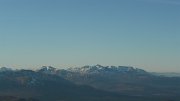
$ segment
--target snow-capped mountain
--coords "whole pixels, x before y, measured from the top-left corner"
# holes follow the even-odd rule
[[[24,97],[24,94],[29,97],[36,97],[44,100],[41,101],[62,101],[56,96],[60,96],[60,99],[64,97],[71,98],[75,97],[76,99],[81,99],[84,95],[93,97],[95,96],[98,98],[101,94],[105,94],[103,97],[109,96],[109,92],[113,92],[113,98],[115,93],[120,94],[134,96],[151,96],[147,98],[160,97],[179,97],[180,93],[180,87],[179,89],[180,82],[180,78],[176,77],[166,77],[153,75],[150,73],[144,70],[128,66],[109,66],[95,65],[93,66],[87,66],[72,68],[62,69],[58,69],[51,66],[43,66],[39,69],[35,71],[22,69],[20,70],[13,70],[9,68],[4,67],[0,68],[0,93],[4,94],[11,94],[18,95]],[[122,100],[125,101],[135,101],[133,100]],[[112,100],[115,101],[119,101],[119,97],[118,100]],[[89,101],[95,101],[94,99]],[[149,101],[148,99],[144,101]],[[75,100],[80,101],[82,100]],[[106,100],[101,100],[104,101]],[[139,101],[141,100],[136,100]],[[155,100],[158,101],[160,100]]]
[[[51,74],[52,72],[50,71],[55,71],[54,68],[48,67],[44,67],[38,71],[26,70],[16,70],[0,72],[0,96],[3,95],[15,96],[25,98],[34,98],[38,99],[42,101],[83,101],[88,99],[90,101],[104,101],[107,99],[104,97],[108,96],[109,101],[110,101],[111,98],[113,101],[119,101],[119,96],[114,95],[113,93],[96,89],[89,86],[83,86],[77,85],[57,75],[53,74]],[[129,101],[128,98],[124,101]],[[25,100],[17,100],[20,101],[27,101]],[[101,98],[103,100],[98,100]],[[33,101],[35,100],[31,100],[29,101]],[[12,101],[17,101],[15,100],[14,100]]]
[[[56,74],[56,68],[55,68],[51,66],[43,66],[38,70],[36,71],[48,74]]]
[[[87,66],[72,68],[68,68],[67,71],[76,73],[87,74],[91,74],[106,73],[137,73],[141,74],[148,73],[144,70],[132,67],[126,66],[103,66],[98,64],[94,66],[88,66],[87,64]]]

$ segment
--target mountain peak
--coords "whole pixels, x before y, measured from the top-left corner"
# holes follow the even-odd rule
[[[49,74],[54,74],[56,72],[56,68],[55,68],[51,66],[43,66],[37,71],[40,72],[41,72]]]

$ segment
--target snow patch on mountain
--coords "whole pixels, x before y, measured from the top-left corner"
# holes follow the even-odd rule
[[[126,66],[103,66],[98,64],[93,66],[88,66],[87,64],[87,66],[72,68],[68,68],[67,71],[76,73],[87,74],[102,73],[148,73],[144,70],[132,67]]]

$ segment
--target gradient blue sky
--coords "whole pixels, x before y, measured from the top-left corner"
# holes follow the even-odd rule
[[[106,65],[122,65],[139,67],[149,71],[180,72],[180,0],[0,0],[0,66],[4,66],[22,68],[32,68],[39,67],[43,65],[49,65],[57,67],[68,67],[99,64]]]

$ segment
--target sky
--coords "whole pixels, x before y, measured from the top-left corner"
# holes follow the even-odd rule
[[[163,72],[180,72],[180,11],[180,0],[0,0],[0,67],[4,66],[8,67],[25,68],[37,68],[46,65],[61,68],[100,64],[105,66],[110,65],[121,66],[132,66],[150,71]]]

